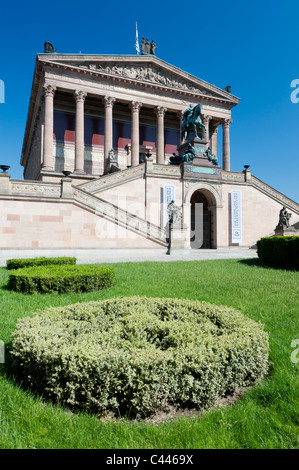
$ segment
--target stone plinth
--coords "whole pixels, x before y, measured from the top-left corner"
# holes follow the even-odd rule
[[[213,168],[222,169],[218,166],[214,165],[205,154],[207,148],[208,141],[204,139],[196,138],[192,138],[194,139],[189,140],[178,147],[179,156],[184,157],[186,151],[187,151],[190,144],[195,149],[196,157],[189,163],[184,163],[194,166],[204,168]],[[203,173],[208,173],[210,172],[203,171]],[[216,173],[212,171],[211,173]]]
[[[192,138],[178,147],[178,150],[179,156],[183,156],[189,145],[190,144],[193,146],[198,157],[201,157],[206,158],[203,156],[206,150],[207,140],[202,139],[198,138]]]
[[[196,179],[200,178],[202,179],[203,177],[208,179],[212,178],[213,179],[221,179],[222,177],[222,171],[220,166],[216,166],[212,164],[210,165],[196,165],[184,163],[182,166],[183,168],[183,175],[185,179]]]
[[[4,173],[0,173],[0,194],[9,194],[10,192],[10,174],[3,172]]]
[[[187,236],[187,226],[179,223],[180,224],[170,224],[169,228],[169,232],[170,252],[171,250],[180,249],[185,249],[190,248],[190,241],[188,241]]]
[[[73,198],[72,181],[72,179],[68,177],[65,177],[61,179],[61,198]]]
[[[279,225],[275,228],[274,233],[275,231],[275,236],[299,236],[299,231],[292,227],[280,226]]]

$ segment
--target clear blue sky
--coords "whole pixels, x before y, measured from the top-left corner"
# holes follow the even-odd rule
[[[299,1],[295,0],[226,1],[222,0],[185,2],[181,1],[101,1],[62,1],[7,2],[1,6],[1,24],[0,41],[1,47],[0,78],[5,84],[5,103],[0,105],[0,163],[9,165],[12,178],[23,179],[23,169],[19,164],[31,88],[36,54],[43,51],[44,41],[51,41],[59,53],[134,54],[135,30],[135,21],[138,21],[139,39],[143,36],[154,39],[157,45],[156,55],[163,60],[221,88],[231,84],[233,93],[242,100],[232,111],[233,123],[231,127],[231,171],[243,171],[243,164],[249,164],[253,174],[257,177],[298,202],[299,198],[298,170],[299,138],[299,105],[291,102],[291,82],[299,77],[298,55],[299,35]]]

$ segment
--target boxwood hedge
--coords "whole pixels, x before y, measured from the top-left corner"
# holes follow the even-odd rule
[[[41,266],[28,268],[24,268],[10,271],[8,285],[9,289],[26,294],[32,294],[36,292],[45,293],[50,293],[54,292],[60,293],[88,292],[109,287],[115,284],[115,273],[114,269],[108,266],[95,266],[77,265],[75,266]]]
[[[268,336],[261,324],[253,321],[234,309],[191,300],[131,297],[76,304],[65,307],[51,308],[19,321],[13,336],[12,351],[16,373],[22,381],[34,390],[55,401],[67,406],[101,413],[109,410],[116,413],[143,417],[171,405],[178,407],[204,408],[214,403],[217,399],[233,392],[236,388],[250,385],[261,379],[267,371],[268,353]]]
[[[6,261],[6,265],[8,270],[14,269],[18,269],[28,267],[38,266],[55,265],[76,265],[76,257],[58,257],[54,258],[44,257],[39,257],[37,258],[10,259]]]
[[[260,239],[257,243],[257,251],[259,258],[263,264],[275,267],[287,269],[298,270],[299,268],[299,236],[274,236],[272,237],[264,237]]]

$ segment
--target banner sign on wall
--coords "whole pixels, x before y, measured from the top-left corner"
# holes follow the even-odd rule
[[[162,198],[163,202],[162,211],[162,226],[164,229],[168,221],[168,217],[167,210],[168,205],[173,199],[175,202],[175,186],[173,185],[166,185],[166,183],[163,187],[163,194]]]
[[[242,243],[242,204],[241,191],[239,190],[235,190],[231,192],[231,209],[232,231],[232,243]]]

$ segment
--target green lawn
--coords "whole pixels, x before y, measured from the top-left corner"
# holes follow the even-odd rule
[[[116,285],[111,289],[85,294],[44,295],[38,294],[26,296],[6,290],[8,275],[6,268],[0,268],[0,296],[1,300],[0,339],[8,344],[18,318],[30,315],[37,310],[49,306],[65,305],[116,296],[143,295],[151,297],[171,297],[195,299],[235,307],[254,320],[262,322],[270,336],[270,374],[258,387],[248,390],[234,405],[204,413],[202,417],[182,418],[165,421],[159,425],[141,422],[117,421],[100,421],[97,416],[80,413],[72,414],[69,410],[53,405],[26,391],[9,375],[9,357],[6,353],[6,364],[0,366],[0,448],[24,448],[51,449],[67,448],[142,449],[255,448],[298,448],[299,441],[298,424],[299,411],[298,402],[299,392],[298,379],[299,363],[292,362],[291,355],[294,350],[291,346],[292,339],[299,339],[298,314],[299,306],[299,273],[261,267],[257,260],[218,260],[214,261],[151,263],[123,263],[114,265],[116,272]]]

